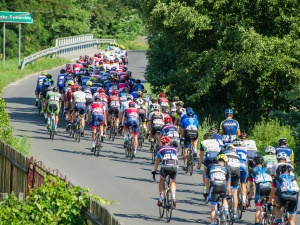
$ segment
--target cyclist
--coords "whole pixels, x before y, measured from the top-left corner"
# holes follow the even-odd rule
[[[285,152],[281,152],[276,155],[277,161],[278,162],[274,164],[271,170],[271,174],[274,176],[279,175],[280,173],[280,168],[281,166],[289,164],[287,160],[288,158],[287,154]]]
[[[65,85],[65,80],[67,79],[65,79],[67,75],[65,69],[61,69],[60,72],[59,76],[58,74],[57,85],[59,89],[59,93],[63,94],[61,93],[63,93],[63,89]]]
[[[273,166],[277,161],[276,152],[275,148],[272,146],[267,146],[265,149],[265,151],[266,155],[262,157],[264,157],[265,166],[271,171]]]
[[[118,92],[117,90],[113,90],[112,92],[112,96],[109,97],[109,103],[108,101],[109,107],[109,114],[110,116],[108,118],[108,129],[110,129],[111,125],[111,118],[112,114],[116,114],[115,115],[116,122],[115,120],[116,128],[116,130],[118,130],[119,122],[119,118],[120,104],[120,100],[118,96]]]
[[[39,97],[43,83],[44,79],[46,79],[46,76],[47,74],[44,70],[38,78],[37,81],[36,88],[35,92],[36,98],[35,106],[38,106]]]
[[[65,91],[65,101],[64,105],[65,109],[64,109],[66,113],[66,117],[65,118],[67,122],[66,131],[68,131],[73,121],[70,110],[71,110],[72,100],[73,91],[74,93],[76,90],[76,88],[73,81],[69,80],[71,81],[68,81],[68,86],[66,90]]]
[[[173,121],[174,124],[176,112],[176,104],[179,100],[179,97],[178,96],[174,96],[173,99],[173,100],[170,104],[170,109],[171,113],[170,115]]]
[[[148,134],[150,131],[150,135],[151,149],[155,148],[154,147],[154,134],[155,136],[156,132],[161,131],[161,129],[164,124],[163,120],[164,118],[163,114],[160,111],[160,105],[155,103],[154,105],[153,103],[153,112],[150,112],[148,122],[149,120],[148,127]]]
[[[104,133],[103,125],[107,124],[106,115],[105,111],[106,113],[105,105],[102,101],[101,103],[101,99],[99,95],[96,95],[94,99],[95,101],[91,104],[92,116],[92,127],[91,125],[92,131],[92,147],[91,151],[93,152],[95,149],[95,142],[98,124],[99,122],[100,124],[100,134],[103,139]]]
[[[166,97],[166,94],[162,92],[159,94],[158,104],[159,102],[162,111],[166,110],[164,109],[169,109],[169,101]]]
[[[292,149],[288,148],[288,142],[286,138],[283,137],[278,139],[278,147],[276,147],[276,155],[281,152],[285,152],[287,155],[288,156],[287,161],[288,162],[292,165],[294,166],[294,153]]]
[[[42,104],[43,106],[41,111],[41,115],[43,115],[46,109],[46,96],[48,87],[53,85],[54,83],[54,81],[52,79],[52,75],[50,74],[46,74],[46,78],[43,80],[42,85],[42,89],[41,87],[42,93]]]
[[[224,145],[222,136],[218,133],[216,128],[215,127],[211,127],[209,130],[209,134],[210,133],[212,134],[212,138],[218,141],[219,144],[221,149],[223,149],[223,147]]]
[[[178,154],[177,150],[174,146],[170,145],[170,137],[166,136],[163,136],[159,141],[163,144],[157,149],[157,153],[153,171],[152,172],[154,178],[158,167],[161,161],[160,177],[159,186],[159,198],[157,204],[159,206],[163,205],[162,204],[164,188],[164,182],[166,178],[167,175],[169,175],[171,180],[170,189],[172,193],[173,201],[173,207],[176,208],[176,184],[175,182],[177,173],[178,165],[178,160],[177,156]]]
[[[47,125],[47,129],[49,129],[50,121],[50,114],[52,110],[51,111],[51,107],[55,107],[52,109],[56,109],[54,110],[55,118],[55,132],[57,132],[57,125],[59,121],[59,117],[58,116],[60,108],[61,102],[61,95],[62,94],[58,93],[58,87],[53,87],[52,91],[47,92],[47,94],[46,98],[48,102],[47,108],[48,116]]]
[[[243,209],[243,211],[246,211],[247,206],[246,199],[247,189],[246,184],[248,175],[247,156],[247,150],[246,148],[242,146],[242,142],[240,138],[237,138],[233,140],[233,145],[235,148],[240,160],[240,180],[242,197]]]
[[[88,116],[87,114],[87,120],[90,125],[91,122],[91,114],[90,110],[87,109],[90,109],[90,106],[93,101],[93,97],[91,88],[93,84],[92,83],[90,80],[86,82],[86,86],[84,90],[84,92],[86,95],[86,104]]]
[[[276,206],[275,210],[276,214],[277,222],[276,224],[282,224],[282,210],[280,210],[280,209],[288,204],[287,209],[286,209],[289,215],[288,220],[290,225],[295,225],[295,216],[297,213],[298,200],[299,188],[296,177],[294,175],[293,171],[294,171],[293,167],[289,164],[286,164],[280,167],[280,173],[275,177],[272,185],[272,189],[269,197],[269,201],[268,205],[271,205],[271,201],[275,195],[275,193],[277,197],[276,200]]]
[[[197,169],[200,169],[203,162],[204,167],[203,172],[203,191],[202,189],[203,194],[205,194],[207,189],[206,190],[205,181],[205,177],[208,166],[213,163],[216,159],[218,154],[220,151],[221,150],[218,142],[214,139],[213,138],[211,133],[205,133],[203,139],[204,139],[200,144],[200,152],[199,161],[197,165]],[[205,156],[205,160],[204,158]]]
[[[135,85],[133,86],[132,90],[136,92],[141,91],[145,90],[144,89],[144,85],[140,83],[142,82],[138,79],[135,81]]]
[[[162,136],[166,136],[170,137],[170,141],[171,145],[172,145],[177,148],[179,145],[179,134],[178,130],[176,126],[172,124],[172,118],[170,117],[164,117],[165,126],[164,124],[161,129],[161,134],[160,138],[162,138]]]
[[[255,204],[256,208],[255,221],[255,225],[260,225],[260,214],[262,205],[262,201],[264,197],[268,197],[270,194],[271,189],[272,185],[272,180],[271,173],[267,168],[263,166],[264,164],[264,158],[261,156],[255,156],[253,160],[254,164],[254,168],[250,169],[249,172],[249,177],[248,179],[250,183],[249,188],[250,186],[250,192],[249,199],[251,199],[253,195],[254,191],[254,187],[253,183],[255,183]]]
[[[145,99],[143,97],[143,93],[140,91],[138,91],[137,94],[137,99],[135,99],[136,106],[139,112],[139,117],[142,123],[143,128],[146,133],[147,125],[146,127],[147,117],[147,103]]]
[[[248,134],[246,133],[241,133],[239,136],[239,138],[243,141],[248,140]]]
[[[152,112],[153,112],[153,106],[154,104],[158,104],[158,100],[157,97],[151,97],[151,104],[149,106],[149,110],[147,111]]]
[[[184,103],[182,101],[178,101],[176,104],[176,111],[174,124],[180,127],[181,127],[181,118],[186,112],[185,108],[183,108]]]
[[[247,140],[249,139],[242,141],[242,146],[246,148],[247,150],[247,154],[248,166],[249,168],[253,168],[254,167],[253,162],[254,157],[258,155],[257,153],[257,149],[256,144],[254,140]]]
[[[76,116],[78,112],[81,118],[80,122],[82,127],[81,134],[82,138],[84,135],[85,120],[84,116],[86,113],[86,95],[82,90],[80,86],[77,86],[75,91],[72,96],[72,109],[77,113],[73,113],[73,121],[76,121]]]
[[[228,161],[227,155],[223,154],[219,154],[217,157],[217,161],[209,165],[208,166],[205,177],[206,177],[206,183],[205,181],[206,189],[207,190],[209,190],[209,194],[207,193],[206,192],[205,197],[209,196],[208,197],[211,207],[211,225],[217,225],[216,220],[216,215],[217,203],[219,199],[219,195],[224,194],[229,194],[231,190],[230,183],[231,178],[230,174],[230,170],[226,164]],[[223,204],[225,211],[226,214],[229,214],[228,209],[228,205],[227,200],[225,196],[220,196],[225,199],[223,200]]]
[[[240,158],[238,154],[237,155],[236,150],[233,145],[229,145],[223,150],[222,150],[220,154],[224,154],[227,156],[228,160],[227,164],[230,168],[231,176],[231,186],[233,197],[233,210],[234,212],[233,219],[235,222],[237,215],[236,217],[238,202],[238,197],[237,192],[240,181]]]
[[[182,138],[184,138],[184,163],[183,170],[186,170],[187,166],[187,157],[188,149],[191,143],[191,141],[194,147],[194,159],[196,155],[197,157],[198,130],[199,126],[199,122],[198,120],[194,118],[195,114],[194,111],[190,110],[186,113],[188,117],[186,119],[182,120],[181,127],[181,131],[180,133]]]
[[[220,135],[224,136],[223,137],[223,141],[225,145],[225,146],[230,143],[232,143],[232,139],[233,140],[238,136],[240,135],[240,131],[239,124],[236,120],[233,119],[233,110],[231,109],[226,109],[225,112],[226,119],[221,122],[220,125]]]
[[[138,144],[138,140],[139,124],[139,119],[138,110],[137,110],[134,102],[129,102],[128,106],[130,107],[126,109],[124,113],[123,124],[124,126],[125,124],[125,133],[124,140],[125,138],[124,145],[126,148],[126,143],[128,140],[128,128],[131,126],[133,126],[134,144],[134,156],[136,156],[136,152]]]

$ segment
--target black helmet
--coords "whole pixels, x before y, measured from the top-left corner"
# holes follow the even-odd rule
[[[261,156],[255,156],[253,159],[253,161],[256,165],[261,164],[265,163],[264,162],[264,158]]]
[[[142,97],[143,95],[144,94],[140,91],[137,92],[137,97]]]
[[[65,69],[61,69],[60,72],[61,74],[65,74],[66,72],[66,70]]]
[[[285,164],[281,166],[280,169],[280,173],[284,173],[288,171],[289,172],[293,172],[294,171],[293,167],[289,164]]]
[[[213,134],[216,133],[217,133],[217,129],[215,127],[211,127],[209,130],[209,132]]]
[[[126,75],[131,76],[132,74],[132,72],[130,71],[126,71]]]
[[[58,87],[56,86],[54,86],[52,91],[54,92],[58,92]]]
[[[203,137],[205,141],[206,140],[209,139],[213,139],[212,134],[210,133],[205,133]]]
[[[283,137],[278,139],[278,144],[279,146],[283,145],[287,145],[287,139]]]
[[[51,74],[47,74],[46,77],[50,79],[52,78],[52,75]]]
[[[141,82],[138,78],[136,81],[137,84],[140,84]]]
[[[242,140],[239,138],[237,138],[233,140],[232,143],[234,146],[241,146],[242,144]]]

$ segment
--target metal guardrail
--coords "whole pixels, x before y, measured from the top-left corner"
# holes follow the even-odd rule
[[[24,58],[22,61],[20,69],[24,69],[25,65],[41,57],[53,54],[66,54],[71,52],[75,52],[84,49],[95,48],[98,44],[109,43],[117,43],[117,40],[113,39],[93,39],[93,40],[74,43],[59,46],[46,49],[39,52],[33,54]]]

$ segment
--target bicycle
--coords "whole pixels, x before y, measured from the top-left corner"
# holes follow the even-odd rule
[[[114,111],[111,116],[111,119],[110,124],[111,122],[110,130],[110,134],[109,139],[113,141],[114,141],[116,134],[116,117]]]
[[[49,107],[51,111],[50,116],[50,122],[48,130],[50,134],[50,139],[54,140],[54,136],[56,132],[55,127],[55,116],[54,111],[57,110],[57,105],[53,104],[52,103]]]
[[[290,222],[288,220],[289,216],[287,211],[289,203],[289,201],[287,201],[286,205],[281,208],[282,212],[283,212],[282,217],[282,223],[280,224],[289,225],[290,225]]]
[[[74,131],[73,138],[75,135],[75,141],[79,142],[78,143],[80,142],[81,132],[82,131],[81,118],[79,114],[78,112],[75,120],[76,122],[75,121]]]
[[[219,199],[217,203],[217,210],[216,215],[217,225],[232,225],[233,223],[233,222],[230,210],[232,210],[232,207],[230,207],[230,198],[232,202],[232,197],[229,198],[228,207],[228,214],[225,213],[225,210],[223,206],[224,204],[224,199],[227,198],[225,193],[220,193],[219,195]]]
[[[140,123],[139,128],[138,143],[138,145],[141,149],[142,147],[142,145],[144,141],[145,136],[145,132],[142,121],[143,120],[139,119],[139,125]]]
[[[101,148],[102,148],[103,140],[103,136],[101,135],[100,128],[101,123],[98,123],[96,136],[95,143],[94,155],[97,155],[97,158],[100,154]]]
[[[132,124],[130,127],[129,125],[128,132],[128,139],[126,145],[125,151],[126,157],[127,159],[128,157],[132,160],[134,156],[134,142],[133,133],[133,129]]]
[[[39,98],[37,106],[38,112],[38,116],[42,116],[41,112],[42,108],[42,95],[43,94],[39,93]]]
[[[272,223],[272,214],[270,210],[268,210],[267,205],[269,199],[268,196],[264,196],[266,197],[263,197],[263,203],[262,208],[260,214],[260,221],[261,225],[268,225]]]
[[[154,141],[152,146],[151,147],[152,158],[152,162],[154,165],[155,161],[157,150],[158,145],[159,141],[160,131],[157,131],[155,135]]]
[[[238,219],[241,219],[242,218],[243,210],[243,204],[242,195],[241,186],[239,185],[237,192],[238,197],[238,201],[237,214]]]
[[[170,177],[171,176],[167,175],[164,182],[164,190],[162,203],[158,205],[159,207],[159,217],[162,218],[163,218],[165,210],[166,212],[166,216],[167,222],[170,222],[172,215],[172,211],[174,207],[174,201],[170,187]],[[161,174],[158,172],[153,173],[153,180],[155,180],[155,174]]]
[[[194,154],[194,146],[191,144],[188,150],[188,155],[187,164],[186,173],[188,173],[189,171],[191,177],[193,173],[194,159],[193,152]]]

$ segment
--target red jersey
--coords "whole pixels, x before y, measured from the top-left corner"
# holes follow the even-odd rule
[[[94,102],[91,104],[92,112],[93,114],[97,114],[104,115],[105,111],[105,104],[104,104],[101,102]]]
[[[74,72],[79,72],[81,68],[83,68],[82,64],[75,63],[77,64],[73,64],[73,68]]]
[[[138,120],[139,116],[139,112],[138,109],[134,108],[127,108],[125,111],[125,112],[124,116],[126,117],[137,118]]]
[[[71,101],[72,99],[72,97],[73,93],[71,89],[68,89],[66,96],[66,101]]]
[[[118,85],[118,89],[124,88],[129,86],[125,83],[119,83]]]
[[[163,97],[162,97],[158,99],[158,104],[159,102],[160,106],[165,108],[169,106],[169,100],[167,98]]]
[[[112,95],[111,97],[110,95],[109,101],[109,105],[112,107],[118,107],[119,109],[120,105],[120,100],[118,96],[114,95]]]

